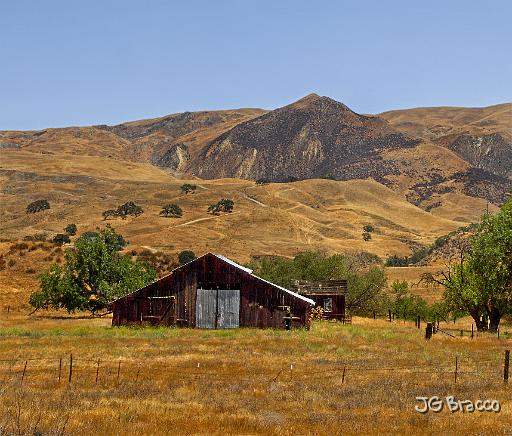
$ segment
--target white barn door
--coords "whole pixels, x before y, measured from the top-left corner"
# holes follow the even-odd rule
[[[240,290],[221,290],[197,289],[196,306],[196,327],[200,328],[218,329],[239,328],[240,299]]]

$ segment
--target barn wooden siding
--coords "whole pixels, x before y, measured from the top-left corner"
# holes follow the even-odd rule
[[[115,301],[113,305],[113,325],[150,324],[174,325],[184,327],[196,327],[196,305],[197,289],[205,289],[240,290],[240,300],[239,327],[286,328],[285,318],[289,316],[288,307],[292,315],[291,327],[309,326],[308,315],[311,305],[299,297],[288,292],[275,285],[261,279],[227,261],[209,253],[175,270],[169,275],[127,296]]]

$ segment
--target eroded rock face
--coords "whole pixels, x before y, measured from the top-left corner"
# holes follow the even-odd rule
[[[343,104],[326,97],[322,97],[312,94],[290,105],[278,109],[246,122],[239,124],[213,141],[203,151],[192,165],[193,172],[203,178],[236,177],[251,179],[265,179],[275,181],[321,177],[328,177],[340,180],[359,179],[370,177],[379,178],[389,174],[397,174],[398,169],[393,162],[383,160],[379,152],[388,149],[413,147],[421,142],[396,131],[384,120],[377,117],[356,114]]]
[[[504,177],[512,178],[512,142],[507,140],[499,133],[479,136],[466,134],[456,137],[453,141],[448,144],[448,148],[455,152],[472,165],[476,167]]]

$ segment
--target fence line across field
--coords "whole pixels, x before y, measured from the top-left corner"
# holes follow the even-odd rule
[[[165,362],[155,362],[149,365],[138,361],[119,359],[78,359],[71,353],[66,360],[61,356],[57,358],[32,358],[2,359],[1,362],[17,362],[17,370],[12,365],[5,371],[0,365],[0,371],[20,375],[20,385],[31,376],[35,370],[51,374],[52,367],[58,374],[58,384],[67,379],[68,384],[72,383],[77,372],[83,377],[84,371],[94,377],[96,385],[106,372],[108,376],[115,375],[117,386],[122,375],[126,380],[126,373],[121,371],[127,366],[133,378],[137,380],[142,372],[160,367],[178,371],[180,376],[188,376],[195,378],[202,376],[221,378],[227,375],[237,380],[253,380],[257,377],[266,377],[273,381],[283,378],[285,373],[289,373],[289,379],[301,380],[306,379],[311,380],[328,377],[333,377],[342,374],[342,384],[349,373],[355,373],[404,372],[416,374],[446,374],[453,373],[455,384],[461,375],[491,375],[495,376],[499,373],[503,373],[503,380],[506,384],[509,378],[510,350],[505,350],[503,364],[498,363],[497,359],[492,360],[484,359],[475,361],[455,356],[455,366],[435,366],[433,362],[397,367],[371,367],[357,366],[341,361],[334,363],[335,367],[321,370],[307,371],[297,370],[296,364],[290,364],[289,369],[277,368],[264,368],[257,372],[238,374],[231,373],[227,374],[212,368],[208,370],[208,363],[197,362],[197,367],[190,365],[170,365]],[[55,365],[33,365],[28,362],[47,361],[55,361]],[[467,370],[472,365],[478,366],[476,370]],[[492,363],[483,367],[481,362]],[[83,362],[88,363],[84,368]]]

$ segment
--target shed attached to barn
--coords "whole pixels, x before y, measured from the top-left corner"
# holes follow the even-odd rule
[[[208,253],[175,269],[168,275],[140,289],[113,302],[113,325],[160,325],[219,329],[244,327],[275,328],[287,328],[307,326],[309,310],[315,303],[312,299],[298,294],[254,275],[251,270],[219,255]]]
[[[297,280],[293,280],[291,284],[291,289],[302,296],[306,296],[312,299],[317,307],[321,307],[323,311],[323,317],[326,319],[335,319],[344,322],[351,322],[351,317],[346,314],[345,310],[346,308],[345,303],[347,291],[347,280],[343,279],[331,280],[315,281]]]

